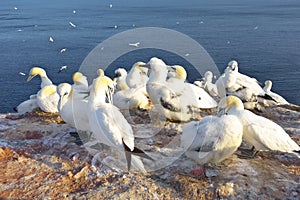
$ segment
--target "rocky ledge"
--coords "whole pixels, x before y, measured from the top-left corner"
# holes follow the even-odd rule
[[[8,114],[0,114],[0,198],[7,199],[137,199],[278,199],[298,199],[300,195],[300,159],[293,155],[277,152],[260,152],[253,158],[244,159],[239,156],[239,152],[213,168],[218,169],[218,174],[206,177],[193,176],[190,171],[198,166],[183,155],[170,164],[145,174],[133,170],[129,172],[119,171],[107,166],[101,159],[95,160],[94,154],[86,148],[74,133],[74,129],[63,123],[59,116],[54,114],[47,114],[40,111],[35,111],[24,115]],[[300,145],[300,107],[295,105],[265,108],[260,114],[280,124],[295,141]],[[162,144],[181,135],[177,124],[167,123],[153,138],[137,139],[136,142],[145,149],[160,151]],[[147,130],[147,116],[143,113],[135,113],[131,120],[136,121],[133,126],[135,131]],[[175,140],[174,145],[178,145],[178,140]]]

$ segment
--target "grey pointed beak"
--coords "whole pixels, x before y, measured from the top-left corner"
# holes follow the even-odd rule
[[[30,74],[27,79],[27,82],[29,82],[32,78],[36,76],[37,75],[32,75]]]
[[[140,67],[145,67],[143,68],[151,69],[151,68],[150,64],[146,63],[148,64],[141,64]]]
[[[226,109],[224,108],[218,108],[218,111],[217,116],[220,117],[221,117],[221,116],[226,114]]]

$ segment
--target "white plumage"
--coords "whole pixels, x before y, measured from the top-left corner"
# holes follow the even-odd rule
[[[242,141],[243,126],[242,125],[238,118],[232,115],[224,115],[220,117],[214,116],[206,116],[201,120],[197,122],[194,121],[184,125],[181,140],[181,145],[186,151],[186,155],[194,160],[199,164],[212,163],[217,163],[222,161],[227,158],[237,150],[240,145]]]
[[[229,96],[222,99],[219,104],[219,114],[231,114],[236,116],[240,119],[243,126],[243,139],[248,143],[254,146],[256,150],[260,151],[269,150],[275,150],[285,152],[299,151],[300,149],[299,145],[290,138],[288,134],[284,130],[284,129],[277,124],[270,120],[264,117],[256,115],[250,111],[244,109],[242,101],[238,98],[234,96]]]
[[[120,152],[125,152],[127,163],[128,171],[132,161],[133,166],[142,172],[146,172],[143,164],[140,158],[130,154],[135,150],[133,130],[127,121],[121,113],[118,108],[111,104],[109,100],[111,95],[111,91],[114,86],[113,81],[107,77],[97,77],[93,82],[89,99],[89,110],[88,115],[89,119],[90,127],[98,141],[107,145],[115,149]]]

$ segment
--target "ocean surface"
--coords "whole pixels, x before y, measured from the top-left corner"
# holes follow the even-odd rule
[[[71,82],[71,76],[78,69],[85,58],[98,44],[116,34],[130,29],[146,27],[160,27],[175,30],[187,35],[201,44],[213,59],[221,73],[225,68],[229,60],[236,59],[239,63],[239,71],[256,78],[262,83],[268,79],[273,80],[273,90],[283,96],[291,103],[300,104],[299,82],[300,78],[300,1],[296,0],[255,0],[251,1],[233,0],[214,0],[210,1],[196,0],[181,1],[177,0],[154,1],[138,0],[117,1],[91,0],[87,1],[81,0],[53,0],[49,1],[27,0],[1,0],[0,9],[0,113],[13,112],[13,108],[39,90],[40,79],[36,77],[27,84],[26,79],[31,66],[40,66],[44,68],[53,83]],[[181,64],[188,66],[183,58],[167,52],[151,50],[142,50],[127,54],[117,59],[106,72],[111,76],[113,68],[120,67],[129,68],[135,61],[139,60],[147,62],[152,56],[160,57],[169,64]],[[201,77],[191,72],[188,76],[191,81]],[[57,74],[60,67],[65,65],[69,68]],[[50,35],[54,39],[53,43],[49,42]],[[66,52],[60,53],[62,48],[66,48]],[[69,22],[73,23],[77,27],[72,27]],[[18,73],[23,72],[26,76]]]

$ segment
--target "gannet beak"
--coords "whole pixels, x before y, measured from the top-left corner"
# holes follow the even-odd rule
[[[143,68],[151,69],[150,64],[146,63],[148,64],[141,64],[140,67],[145,67]]]
[[[85,94],[87,96],[82,97],[85,99],[90,96],[90,91],[86,91],[88,92],[77,92],[80,94]]]
[[[220,117],[225,114],[226,114],[226,109],[224,108],[218,108],[218,111],[217,116]]]
[[[29,82],[32,78],[36,76],[37,75],[32,75],[30,74],[27,79],[27,82]]]
[[[63,100],[63,96],[60,96],[59,100],[57,106],[58,104],[58,111],[60,112],[63,106],[62,104]]]
[[[176,68],[172,66],[168,66],[167,64],[167,70],[170,71],[176,71]]]

